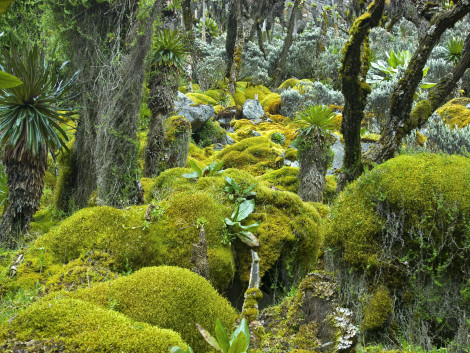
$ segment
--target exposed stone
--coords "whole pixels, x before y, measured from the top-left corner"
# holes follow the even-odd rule
[[[262,106],[258,100],[246,100],[242,107],[243,118],[250,120],[254,120],[261,119],[265,114],[264,108]]]
[[[254,130],[251,131],[252,136],[258,137],[256,136],[261,136],[261,135],[258,131]]]
[[[209,105],[195,105],[192,100],[185,95],[178,91],[178,95],[175,101],[175,112],[179,115],[184,117],[191,123],[191,127],[193,132],[199,128],[208,120],[215,115],[215,111],[213,106]]]

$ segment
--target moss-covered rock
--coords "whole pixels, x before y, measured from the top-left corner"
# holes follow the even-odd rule
[[[211,105],[213,106],[217,104],[216,100],[215,100],[209,96],[201,93],[187,93],[186,96],[192,100],[195,104],[200,105],[200,104],[205,105]]]
[[[74,294],[68,292],[60,295],[65,295],[107,308],[112,305],[113,309],[134,320],[146,323],[178,332],[185,341],[197,352],[207,351],[208,347],[196,326],[196,322],[214,334],[212,330],[218,317],[226,328],[233,327],[237,314],[226,299],[220,296],[214,288],[202,277],[186,269],[168,266],[144,268],[127,277],[121,277],[111,282],[99,284],[78,291]]]
[[[76,299],[39,300],[20,313],[10,324],[6,323],[0,326],[0,342],[7,340],[7,345],[13,345],[17,342],[25,342],[29,341],[34,345],[36,340],[43,340],[43,345],[47,346],[55,342],[62,347],[62,351],[77,352],[140,352],[144,353],[151,352],[159,353],[168,351],[172,345],[187,346],[178,333],[168,329],[163,329],[141,322],[137,322],[116,311],[108,310],[110,303],[105,303],[104,308]]]
[[[293,78],[292,78],[284,81],[278,88],[279,89],[286,89],[295,87],[300,81],[300,80]]]
[[[265,182],[271,187],[273,186],[278,189],[292,192],[297,194],[299,186],[299,181],[298,176],[299,168],[285,166],[280,169],[269,172],[261,176],[260,180]]]
[[[465,107],[470,104],[470,98],[456,98],[446,103],[444,106],[443,106],[436,111],[444,120],[448,125],[452,127],[456,126],[460,128],[470,125],[470,109]]]
[[[340,287],[348,301],[358,314],[357,322],[363,322],[363,326],[378,335],[393,337],[398,326],[406,339],[418,344],[429,340],[438,345],[445,341],[459,340],[463,331],[467,336],[469,328],[460,315],[469,302],[465,294],[469,287],[469,264],[464,260],[470,256],[469,248],[465,245],[468,241],[470,213],[470,160],[464,157],[428,154],[398,156],[361,177],[337,198],[332,210],[330,222],[325,226],[326,245],[332,250],[328,253],[336,258],[335,267],[340,275]],[[390,309],[392,319],[386,321],[387,314],[377,315],[373,307],[380,307],[382,312],[385,306]],[[387,295],[393,299],[391,304],[386,299]],[[380,326],[387,321],[386,327]]]

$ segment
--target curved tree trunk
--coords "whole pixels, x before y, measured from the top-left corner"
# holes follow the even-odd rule
[[[371,28],[377,26],[381,20],[385,2],[384,0],[375,0],[369,7],[367,12],[358,18],[356,20],[350,31],[350,38],[343,50],[342,64],[340,71],[342,90],[345,100],[341,130],[344,139],[345,149],[342,169],[338,183],[338,191],[341,191],[347,183],[358,177],[363,172],[362,159],[362,153],[360,137],[361,124],[364,117],[364,112],[367,96],[370,92],[370,86],[364,81],[369,67],[369,51],[367,38]]]
[[[308,146],[300,152],[300,167],[299,174],[300,184],[298,194],[303,201],[322,202],[323,200],[323,193],[326,182],[325,178],[329,162],[330,164],[334,156],[330,148],[332,142],[329,138],[321,137],[302,136],[305,140],[304,143]]]
[[[30,153],[23,154],[20,159],[11,147],[7,147],[4,153],[3,162],[5,166],[8,177],[9,201],[3,214],[0,226],[0,243],[7,248],[12,249],[17,247],[20,236],[27,231],[35,213],[38,210],[44,186],[44,178],[47,166],[47,152],[42,148],[38,156],[34,156]]]
[[[411,111],[415,93],[422,79],[422,72],[433,49],[435,47],[444,31],[452,26],[470,12],[470,0],[458,2],[451,10],[440,13],[434,17],[429,28],[410,61],[410,63],[405,72],[403,77],[394,89],[391,99],[391,105],[390,112],[385,127],[379,140],[365,155],[365,159],[372,162],[381,163],[393,157],[400,145],[402,138],[415,127],[423,123],[423,117],[428,117],[432,112],[431,107],[421,103],[420,108],[427,111],[411,117]]]
[[[297,9],[300,4],[300,0],[295,0],[291,13],[289,21],[287,33],[279,60],[278,64],[274,73],[272,80],[276,88],[281,84],[283,77],[283,71],[284,71],[288,53],[293,41],[293,34],[295,22],[296,12]]]
[[[174,107],[174,103],[178,89],[178,75],[174,68],[163,66],[159,66],[152,70],[149,82],[149,96],[148,105],[151,112],[151,118],[149,124],[149,131],[147,137],[147,145],[144,154],[144,168],[143,175],[147,177],[154,177],[164,170],[160,163],[164,160],[162,155],[164,151],[165,137],[164,124],[164,120],[172,111]]]

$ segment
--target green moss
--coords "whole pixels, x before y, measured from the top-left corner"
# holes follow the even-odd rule
[[[141,182],[144,194],[144,202],[148,204],[149,203],[152,201],[153,197],[152,192],[151,192],[153,187],[155,183],[155,180],[152,178],[141,178],[140,181]]]
[[[243,105],[247,98],[246,98],[245,94],[241,90],[237,88],[233,97],[235,104],[235,105],[239,106],[243,106]]]
[[[297,159],[298,154],[298,150],[294,148],[288,148],[285,152],[285,159],[287,159],[292,161],[296,161]]]
[[[300,81],[300,80],[293,78],[289,79],[288,79],[281,84],[278,88],[279,89],[285,89],[292,88],[297,85]]]
[[[393,310],[393,303],[389,290],[385,287],[380,287],[374,292],[372,296],[369,300],[365,307],[364,316],[361,325],[361,330],[371,330],[379,328],[384,325],[389,318]]]
[[[410,114],[410,118],[405,127],[405,131],[410,131],[418,127],[422,124],[427,121],[428,117],[432,115],[432,107],[429,101],[425,99],[417,103],[415,107]]]
[[[216,143],[221,140],[226,133],[224,129],[220,127],[219,123],[209,119],[192,135],[198,146],[203,148]]]
[[[185,341],[196,351],[207,351],[207,345],[197,329],[196,322],[214,334],[212,329],[218,317],[225,327],[232,327],[237,316],[236,312],[225,298],[221,297],[211,285],[202,277],[186,269],[168,266],[144,268],[127,277],[122,277],[108,283],[97,284],[89,288],[79,290],[74,294],[67,295],[107,308],[111,303],[115,303],[113,309],[132,319],[178,332]]]
[[[72,299],[60,299],[56,300],[42,300],[33,304],[18,315],[11,324],[5,324],[1,326],[0,333],[3,339],[7,339],[13,336],[15,340],[24,342],[32,340],[50,340],[63,343],[65,351],[82,352],[146,352],[167,352],[169,346],[175,345],[186,346],[180,335],[173,331],[152,326],[148,324],[134,321],[120,313],[102,308],[80,300]]]
[[[271,93],[267,95],[266,95],[263,100],[260,100],[261,105],[265,108],[269,106],[272,102],[277,101],[281,99],[280,95],[276,93]]]
[[[269,172],[261,176],[259,180],[266,182],[269,186],[273,186],[280,190],[291,191],[289,192],[297,193],[299,188],[299,181],[298,176],[299,168],[285,166],[280,169]]]
[[[336,186],[337,188],[336,176],[332,175],[327,175],[326,178],[326,182],[325,187],[323,193],[323,202],[328,204],[329,203],[333,201],[336,196]]]
[[[165,132],[166,136],[166,143],[172,143],[177,139],[179,135],[183,134],[186,132],[191,130],[191,126],[189,121],[185,117],[181,116],[172,116],[165,120],[164,127]]]
[[[258,101],[260,101],[264,100],[266,96],[266,92],[270,92],[268,94],[272,93],[270,91],[266,91],[267,88],[263,86],[254,86],[256,87],[250,86],[252,87],[247,87],[245,90],[245,95],[246,99],[255,99],[256,95],[258,97]]]
[[[70,198],[71,190],[72,186],[70,185],[71,181],[70,175],[72,175],[74,166],[74,159],[73,146],[76,139],[71,139],[67,144],[68,150],[63,149],[60,153],[57,159],[59,166],[59,175],[56,183],[54,195],[54,206],[58,209],[67,211],[69,207],[68,203]]]
[[[470,109],[466,108],[466,105],[470,104],[470,98],[457,98],[450,101],[436,111],[444,120],[448,125],[452,127],[456,126],[460,128],[470,125]]]
[[[205,105],[215,105],[217,104],[216,100],[215,100],[209,96],[206,95],[201,93],[186,93],[187,97],[191,99],[195,104],[200,105],[198,104]]]

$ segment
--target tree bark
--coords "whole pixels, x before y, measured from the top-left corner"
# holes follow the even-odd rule
[[[244,33],[242,13],[242,0],[235,0],[236,26],[236,34],[234,46],[233,50],[232,61],[228,77],[229,81],[228,88],[233,97],[236,90],[236,85],[241,64],[242,56],[244,41]],[[228,39],[228,32],[227,34],[227,41]]]
[[[149,11],[148,16],[137,16],[125,39],[129,51],[120,53],[121,59],[116,63],[117,67],[111,69],[108,78],[108,82],[114,84],[106,93],[99,108],[100,126],[97,136],[97,144],[95,152],[97,179],[97,198],[99,203],[113,206],[122,207],[143,202],[142,190],[139,179],[139,170],[137,162],[137,116],[140,106],[144,76],[145,60],[151,44],[153,20],[160,9],[160,4],[157,0]]]
[[[300,0],[295,0],[291,13],[289,21],[287,34],[284,43],[280,57],[275,71],[272,80],[276,88],[281,84],[283,77],[283,71],[284,71],[288,53],[293,41],[293,33],[295,22],[295,18],[296,10],[300,4]]]
[[[379,140],[366,154],[365,158],[369,162],[381,163],[393,157],[399,147],[403,137],[416,126],[419,126],[426,115],[428,116],[432,113],[430,105],[420,104],[421,113],[417,115],[411,116],[411,111],[415,93],[422,79],[422,72],[433,49],[438,42],[443,32],[452,26],[470,12],[470,1],[466,0],[458,3],[450,10],[437,14],[432,20],[429,28],[419,46],[412,57],[403,77],[394,89],[391,99],[391,105],[390,112],[387,122]]]
[[[369,50],[367,40],[370,29],[378,25],[382,17],[385,1],[383,0],[375,0],[369,7],[366,13],[356,19],[350,31],[350,37],[343,50],[342,65],[340,69],[340,73],[342,90],[345,100],[341,130],[344,140],[345,150],[342,170],[339,179],[337,188],[340,192],[347,183],[358,177],[363,172],[362,159],[362,153],[360,137],[361,124],[364,117],[364,112],[367,96],[370,92],[370,86],[364,81],[369,67]]]
[[[0,226],[0,244],[6,248],[13,249],[17,247],[20,240],[20,236],[27,231],[35,213],[38,210],[44,186],[44,178],[47,166],[47,150],[41,149],[36,157],[29,152],[19,156],[14,152],[22,149],[17,149],[7,146],[4,152],[3,162],[6,168],[6,172],[8,176],[9,201],[3,214]]]

